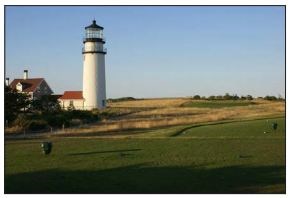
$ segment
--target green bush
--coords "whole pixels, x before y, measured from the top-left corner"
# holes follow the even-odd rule
[[[54,114],[47,115],[45,116],[45,120],[47,121],[50,126],[55,127],[62,127],[63,124],[68,125],[69,123],[70,118],[66,117],[64,114],[60,113],[61,114],[52,115]]]
[[[95,108],[91,110],[91,113],[94,115],[98,115],[100,112],[100,110],[96,108]]]
[[[86,122],[96,121],[99,120],[99,113],[95,111],[76,110],[71,110],[73,111],[68,111],[64,112],[64,114],[66,118],[66,119],[70,120],[75,119],[80,119]]]
[[[137,100],[133,97],[123,97],[121,98],[117,98],[113,99],[111,98],[107,99],[107,102],[115,102],[126,101],[130,101]]]
[[[78,126],[84,123],[83,122],[81,119],[72,119],[69,124],[71,125],[69,126]]]
[[[202,98],[198,95],[194,95],[193,98],[194,99],[198,100]]]
[[[27,129],[29,127],[30,123],[29,117],[27,115],[23,114],[19,114],[16,118],[13,123],[14,126],[17,126],[21,128],[22,129]]]
[[[273,96],[265,96],[264,98],[265,100],[276,101],[277,99],[277,97]]]
[[[248,100],[253,100],[253,97],[251,95],[247,95],[246,98]]]
[[[208,99],[209,100],[215,100],[215,96],[211,95],[213,96],[209,96]]]
[[[32,120],[31,122],[30,120],[29,128],[30,130],[35,131],[44,129],[48,128],[48,124],[47,121],[43,120]]]

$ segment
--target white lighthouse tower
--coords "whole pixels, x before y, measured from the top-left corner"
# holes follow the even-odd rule
[[[83,57],[83,91],[84,105],[84,109],[89,110],[96,108],[101,109],[106,107],[106,93],[105,70],[105,59],[106,49],[102,46],[105,44],[105,40],[103,36],[103,27],[97,25],[94,19],[93,22],[90,26],[85,27],[85,34],[83,42],[84,46],[82,51]]]

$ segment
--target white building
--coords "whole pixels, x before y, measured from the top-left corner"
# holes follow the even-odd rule
[[[85,35],[83,40],[84,46],[82,50],[83,58],[83,91],[70,91],[64,93],[63,97],[59,98],[63,108],[66,108],[74,104],[75,109],[91,110],[95,108],[101,109],[106,107],[106,93],[105,70],[105,58],[106,50],[103,45],[105,44],[105,40],[103,36],[103,27],[97,25],[94,19],[93,22],[90,26],[85,27]],[[82,93],[82,98],[80,97],[80,93]]]
[[[6,85],[11,87],[13,89],[17,90],[18,92],[25,93],[29,95],[31,100],[38,99],[42,96],[45,95],[50,95],[54,92],[52,90],[47,83],[44,78],[29,78],[28,75],[28,70],[24,70],[23,77],[22,79],[14,79],[9,85],[9,78],[6,78]]]
[[[64,109],[69,109],[67,108],[83,110],[84,108],[84,100],[83,96],[82,91],[65,91],[63,95],[58,99],[60,102],[60,106]]]
[[[85,36],[83,41],[84,45],[82,52],[83,54],[83,91],[84,105],[85,109],[90,110],[94,108],[102,109],[102,108],[106,107],[106,93],[105,70],[105,58],[106,50],[103,45],[105,44],[105,40],[103,36],[103,27],[97,25],[94,19],[93,22],[90,26],[85,27]]]

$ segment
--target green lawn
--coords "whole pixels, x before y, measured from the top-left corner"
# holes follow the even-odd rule
[[[184,132],[179,135],[179,137],[186,137],[209,138],[251,138],[255,139],[260,138],[270,138],[268,139],[277,138],[285,138],[285,118],[277,118],[275,119],[262,119],[250,121],[237,121],[229,123],[225,122],[225,123],[221,122],[205,125],[196,125],[187,128]],[[275,121],[278,125],[277,131],[272,129],[272,125]]]
[[[45,157],[41,152],[40,143],[44,140],[23,140],[5,141],[5,193],[285,193],[286,168],[285,163],[285,118],[276,119],[248,121],[202,126],[190,126],[167,128],[169,132],[166,137],[166,129],[162,129],[163,137],[151,135],[155,132],[149,132],[147,138],[145,132],[142,136],[126,138],[55,138],[50,139],[53,143],[53,152]],[[278,130],[273,132],[268,125],[274,121],[278,122]],[[178,131],[177,135],[172,136],[172,131]]]
[[[257,103],[249,101],[233,100],[212,100],[196,101],[192,100],[194,101],[187,102],[182,105],[184,107],[189,107],[206,108],[221,108],[230,107],[243,106],[254,105]]]

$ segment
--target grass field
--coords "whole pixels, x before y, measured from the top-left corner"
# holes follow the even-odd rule
[[[186,125],[140,131],[134,135],[90,137],[72,137],[68,138],[52,137],[44,139],[14,140],[5,141],[5,193],[285,193],[286,189],[285,128],[285,118],[270,118],[244,121],[222,121],[211,123]],[[45,140],[51,140],[53,144],[53,152],[48,156],[44,156],[41,152],[40,143]],[[273,121],[278,122],[278,129],[274,132],[270,126]]]
[[[64,134],[79,135],[97,133],[120,132],[127,132],[133,130],[157,129],[163,127],[188,125],[189,124],[197,124],[210,122],[229,121],[233,120],[250,119],[283,116],[285,113],[285,102],[281,101],[275,102],[271,102],[263,100],[243,101],[231,101],[233,100],[216,101],[192,100],[188,98],[178,98],[174,99],[146,99],[130,101],[125,101],[109,103],[109,107],[105,109],[103,113],[116,115],[103,120],[97,124],[86,127],[67,129]]]

